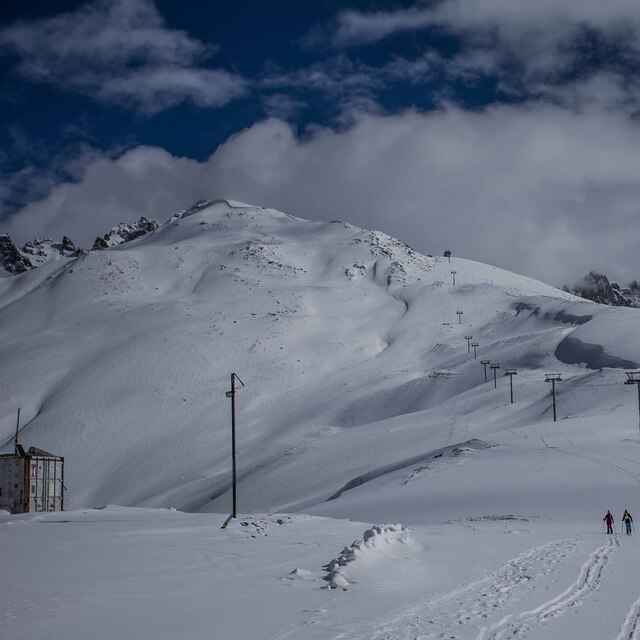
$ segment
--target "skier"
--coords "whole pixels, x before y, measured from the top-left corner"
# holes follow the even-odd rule
[[[632,526],[633,520],[631,514],[625,509],[622,519],[626,526],[626,533],[627,535],[631,535],[632,531]]]
[[[608,510],[606,515],[603,519],[604,522],[606,522],[607,528],[607,534],[612,534],[613,532],[613,524],[614,520],[612,515],[610,511]]]

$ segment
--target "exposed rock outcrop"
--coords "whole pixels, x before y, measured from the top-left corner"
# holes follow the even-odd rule
[[[131,241],[156,230],[160,225],[156,222],[141,216],[138,222],[128,224],[123,222],[114,227],[106,234],[102,238],[98,237],[92,246],[92,250],[102,250]]]
[[[12,274],[18,274],[30,270],[34,266],[29,258],[20,251],[14,243],[8,234],[0,234],[0,267]]]
[[[633,281],[627,288],[622,288],[615,282],[611,283],[606,275],[594,271],[590,271],[581,282],[577,284],[572,288],[564,287],[565,291],[572,293],[586,299],[599,303],[611,306],[620,306],[640,308],[640,288],[637,281]]]
[[[52,260],[80,257],[89,254],[86,249],[78,247],[69,236],[64,236],[61,243],[47,238],[38,239],[28,242],[20,249],[16,245],[8,234],[0,234],[0,269],[13,275],[23,273]],[[105,236],[97,238],[92,248],[94,250],[102,250],[130,241],[147,234],[159,227],[157,222],[141,217],[138,222],[130,224],[122,223],[113,228]]]

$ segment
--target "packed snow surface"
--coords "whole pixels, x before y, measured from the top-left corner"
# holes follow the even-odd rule
[[[12,587],[0,597],[7,637],[102,638],[316,638],[392,640],[426,638],[600,638],[630,640],[640,637],[640,579],[631,568],[640,560],[636,538],[602,533],[602,517],[611,508],[618,525],[623,510],[639,511],[640,445],[636,386],[623,385],[625,369],[639,369],[638,310],[597,305],[525,277],[464,259],[422,256],[394,238],[341,223],[312,223],[273,210],[227,201],[201,201],[148,235],[113,248],[52,262],[0,281],[0,423],[4,451],[11,451],[18,406],[22,411],[21,442],[65,456],[66,513],[1,516],[0,523],[5,558],[2,575]],[[236,395],[240,517],[220,529],[230,509],[230,423],[228,391],[232,371],[243,381]],[[557,373],[557,422],[553,422],[550,389],[544,373]],[[506,368],[514,368],[512,404]]]

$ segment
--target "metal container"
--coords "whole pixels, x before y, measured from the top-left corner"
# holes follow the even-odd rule
[[[21,446],[17,446],[15,454],[0,454],[0,509],[7,509],[12,513],[62,511],[64,506],[64,458],[33,447],[26,454]]]

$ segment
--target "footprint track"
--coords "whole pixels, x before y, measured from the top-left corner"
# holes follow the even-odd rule
[[[555,571],[559,565],[579,547],[574,539],[556,541],[533,547],[508,561],[489,575],[415,607],[401,616],[382,624],[374,631],[369,630],[366,636],[367,640],[426,640],[438,638],[458,638],[460,633],[472,638],[477,632],[468,625],[478,624],[499,612],[512,602],[523,600],[535,589],[539,579]]]
[[[507,616],[491,627],[483,629],[478,636],[476,640],[502,640],[507,637],[524,637],[532,623],[544,623],[563,614],[567,611],[581,604],[588,595],[600,587],[602,576],[615,548],[614,542],[609,541],[609,543],[595,550],[583,566],[578,578],[569,588],[559,595],[536,608],[519,614]],[[631,636],[622,636],[623,640],[631,639]],[[640,607],[638,615],[640,618]]]

